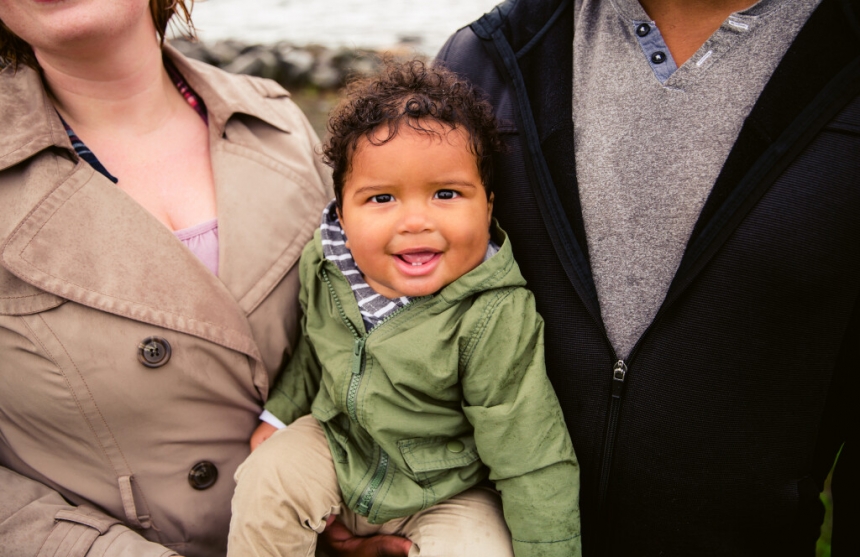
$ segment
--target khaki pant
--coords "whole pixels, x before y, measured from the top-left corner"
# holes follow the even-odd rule
[[[228,553],[231,557],[262,556],[314,556],[318,534],[324,530],[327,517],[335,513],[354,534],[365,536],[379,533],[403,535],[413,542],[409,557],[513,557],[509,532],[502,516],[500,499],[495,491],[484,488],[474,488],[409,517],[393,520],[380,525],[369,524],[365,518],[354,513],[343,504],[327,440],[319,423],[310,416],[305,416],[272,436],[250,455],[236,472],[237,487],[233,498]]]

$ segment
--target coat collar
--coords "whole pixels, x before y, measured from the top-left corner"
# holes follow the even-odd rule
[[[24,188],[46,187],[47,193],[11,233],[0,254],[4,266],[22,280],[46,292],[93,308],[157,326],[194,335],[242,352],[258,360],[260,355],[245,316],[222,283],[156,219],[121,190],[82,160],[76,163],[55,161],[61,168],[59,183],[25,182]]]
[[[20,221],[0,249],[0,263],[19,279],[45,292],[103,311],[207,339],[245,354],[260,364],[263,360],[248,317],[294,266],[327,198],[315,161],[298,109],[281,99],[288,94],[278,86],[228,74],[186,59],[167,46],[165,53],[204,101],[210,114],[210,150],[216,183],[220,245],[219,277],[215,276],[154,217],[75,154],[36,71],[22,67],[17,74],[0,76],[0,98],[16,109],[0,112],[0,153],[1,169],[26,161],[16,179],[30,205],[17,208],[11,222]],[[255,381],[264,397],[267,387],[263,365],[256,365]],[[64,148],[67,156],[58,156],[52,146]],[[236,115],[247,115],[268,125],[253,122]]]
[[[282,114],[271,108],[268,104],[259,102],[259,97],[272,98],[288,97],[289,93],[281,87],[269,81],[254,79],[244,76],[236,77],[205,63],[187,58],[166,42],[163,48],[164,54],[183,76],[191,88],[203,98],[206,104],[211,128],[219,134],[223,134],[230,118],[237,114],[249,115],[283,131],[290,132],[292,127]]]
[[[0,170],[4,170],[32,156],[36,153],[52,146],[64,148],[73,153],[72,145],[43,86],[39,72],[26,66],[21,66],[15,71],[10,67],[6,67],[0,74],[0,99],[15,99],[15,102],[4,101],[3,109],[0,113],[0,140]]]

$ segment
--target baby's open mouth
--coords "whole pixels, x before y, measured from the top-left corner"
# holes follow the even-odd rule
[[[428,251],[421,251],[417,252],[396,254],[398,257],[405,262],[413,266],[421,266],[429,262],[434,259],[438,252]]]

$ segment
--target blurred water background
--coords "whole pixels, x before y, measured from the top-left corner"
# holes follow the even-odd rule
[[[193,43],[176,38],[170,42],[188,56],[217,66],[229,71],[274,79],[288,89],[320,136],[324,136],[329,112],[340,98],[340,89],[350,76],[368,75],[378,67],[380,56],[391,54],[399,58],[418,57],[432,59],[450,35],[492,9],[500,0],[253,0],[196,0],[192,14],[199,41]]]
[[[206,42],[228,39],[236,39],[249,43],[271,43],[286,41],[301,45],[317,44],[333,48],[341,47],[384,50],[406,44],[427,56],[433,56],[453,32],[491,10],[500,0],[253,0],[203,0],[194,3],[193,17],[200,39]]]

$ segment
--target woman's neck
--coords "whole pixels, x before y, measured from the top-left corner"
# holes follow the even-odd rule
[[[97,131],[108,127],[114,130],[124,129],[131,132],[146,133],[158,127],[175,111],[175,103],[180,100],[164,68],[160,46],[153,28],[151,33],[141,33],[110,45],[98,45],[88,44],[86,48],[68,48],[61,51],[49,52],[36,50],[36,56],[42,69],[45,82],[57,110],[76,132]]]

